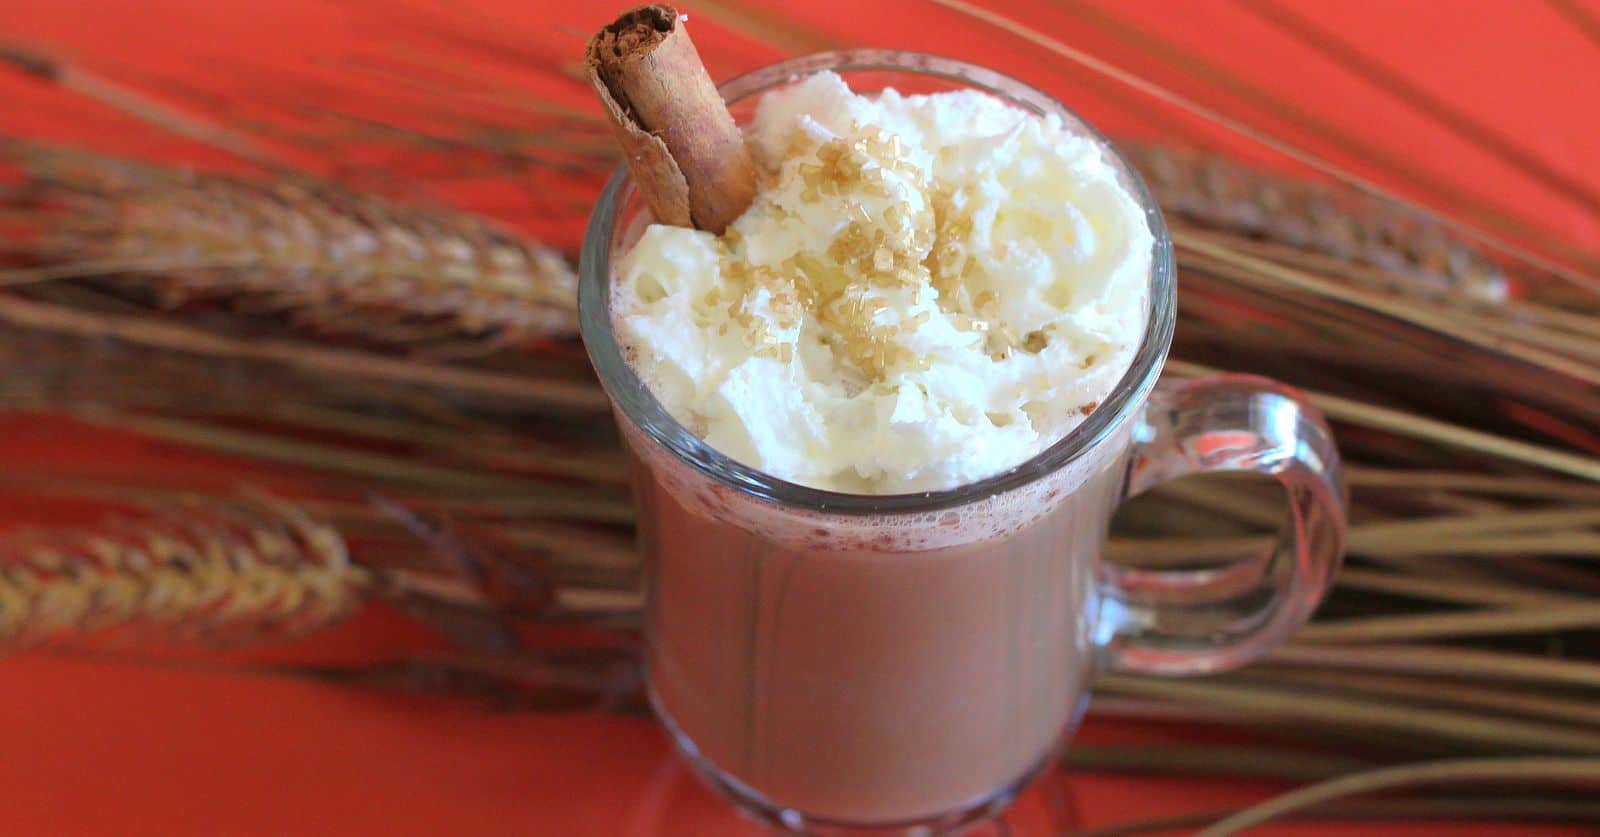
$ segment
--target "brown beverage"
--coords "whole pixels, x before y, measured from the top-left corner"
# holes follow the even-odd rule
[[[1083,706],[1093,649],[1094,569],[1124,471],[1121,457],[1104,462],[1070,490],[1033,492],[1031,509],[986,502],[921,523],[817,527],[808,537],[742,529],[710,499],[661,479],[645,464],[636,472],[645,563],[651,575],[649,668],[654,701],[682,743],[691,742],[699,758],[775,806],[834,821],[891,822],[962,810],[1017,788],[1044,761]],[[937,530],[932,548],[908,549],[899,541],[926,525]],[[1005,532],[984,517],[995,512],[1022,518]]]

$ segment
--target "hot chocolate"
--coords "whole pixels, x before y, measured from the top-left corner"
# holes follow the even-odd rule
[[[722,235],[660,224],[645,229],[621,263],[612,293],[613,322],[633,367],[672,416],[722,454],[791,482],[857,495],[951,489],[1017,465],[1063,437],[1092,413],[1125,373],[1146,323],[1152,238],[1142,207],[1120,182],[1099,141],[975,90],[906,97],[891,89],[862,96],[825,71],[764,95],[748,133],[761,182],[755,201]],[[892,822],[963,809],[1018,784],[1045,760],[1085,694],[1095,620],[1094,567],[1125,468],[1118,445],[1028,489],[924,519],[805,520],[728,492],[702,492],[684,465],[664,456],[641,456],[637,483],[651,595],[649,664],[654,698],[682,741],[739,793],[835,822]]]

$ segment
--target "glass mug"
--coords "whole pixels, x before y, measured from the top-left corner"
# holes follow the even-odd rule
[[[1260,377],[1230,376],[1157,383],[1175,327],[1175,284],[1170,237],[1154,202],[1136,173],[1112,151],[1111,160],[1146,211],[1155,239],[1142,344],[1120,384],[1080,426],[1033,459],[994,476],[949,490],[889,496],[843,494],[794,485],[736,462],[714,451],[671,417],[637,377],[613,331],[608,297],[613,266],[650,220],[624,169],[612,177],[593,212],[583,245],[579,294],[583,337],[632,458],[646,590],[648,692],[659,717],[695,770],[744,811],[778,827],[821,833],[935,833],[958,829],[1000,811],[1058,753],[1086,707],[1090,678],[1097,669],[1175,675],[1207,673],[1240,665],[1278,646],[1312,614],[1341,558],[1346,512],[1338,455],[1321,415],[1293,390]],[[1099,561],[1109,522],[1118,503],[1164,480],[1213,470],[1270,474],[1286,488],[1289,512],[1281,542],[1259,557],[1220,569],[1131,569]],[[915,53],[856,49],[795,59],[742,75],[721,88],[736,116],[745,122],[760,94],[822,69],[838,72],[858,91],[893,86],[909,93],[972,87],[1034,112],[1059,114],[1068,125],[1105,141],[1060,103],[1027,85],[974,65]]]

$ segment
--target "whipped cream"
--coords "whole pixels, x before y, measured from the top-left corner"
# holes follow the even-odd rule
[[[858,96],[835,73],[823,72],[764,95],[748,135],[763,180],[754,203],[723,235],[664,225],[649,226],[620,264],[612,295],[614,327],[636,371],[670,414],[722,454],[781,479],[838,492],[886,494],[954,488],[1017,466],[1065,436],[1111,392],[1131,361],[1144,327],[1153,235],[1138,200],[1122,186],[1103,146],[1050,115],[1036,116],[976,90],[905,96],[891,89]]]

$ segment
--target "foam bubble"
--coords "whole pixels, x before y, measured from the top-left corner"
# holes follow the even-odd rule
[[[834,553],[919,553],[1002,538],[1028,528],[1078,502],[1093,510],[1105,507],[1110,498],[1099,495],[1116,490],[1122,478],[1132,423],[1125,423],[1055,471],[1005,493],[974,497],[961,506],[937,511],[890,514],[843,515],[769,501],[713,479],[654,442],[625,417],[618,416],[625,440],[650,477],[688,513],[740,529],[778,548]]]

